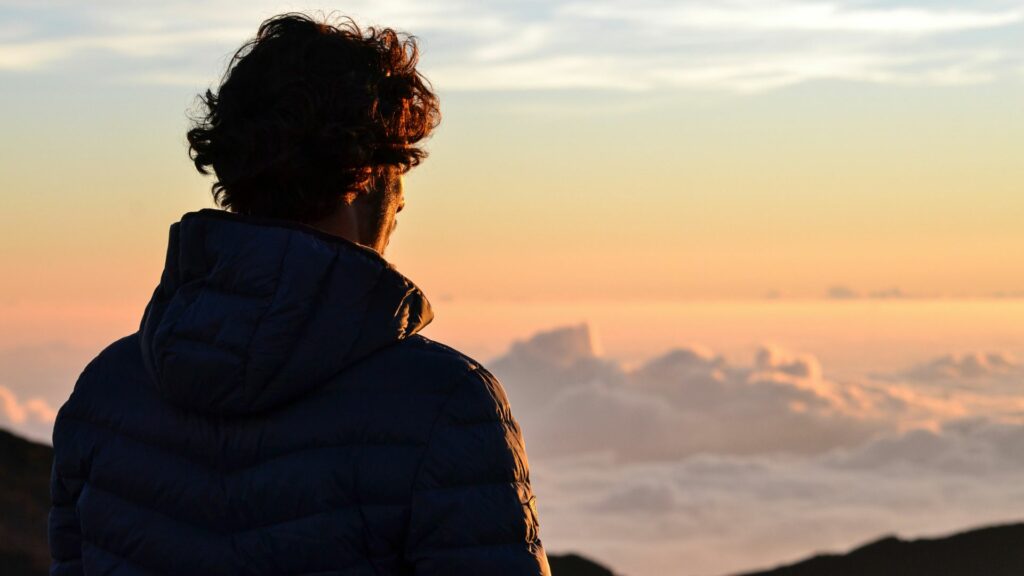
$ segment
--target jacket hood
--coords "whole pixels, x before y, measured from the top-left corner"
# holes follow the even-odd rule
[[[264,411],[310,392],[362,357],[418,332],[433,319],[430,305],[422,291],[373,250],[298,223],[239,215],[221,210],[205,209],[187,214],[171,226],[165,269],[141,320],[140,335],[143,361],[159,393],[171,403],[202,412],[235,415]]]

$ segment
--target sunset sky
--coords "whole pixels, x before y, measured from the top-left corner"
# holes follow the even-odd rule
[[[0,268],[0,408],[43,416],[66,394],[82,365],[107,343],[134,330],[163,268],[168,227],[186,212],[212,206],[209,178],[198,175],[188,159],[185,133],[196,93],[215,85],[231,54],[267,16],[290,10],[338,10],[364,24],[387,25],[416,34],[422,51],[420,68],[441,95],[443,122],[427,146],[432,156],[405,178],[407,208],[386,257],[425,290],[438,314],[430,333],[488,361],[542,330],[585,323],[594,330],[582,355],[602,354],[627,371],[675,346],[705,346],[753,374],[759,366],[757,347],[769,341],[812,356],[817,370],[892,380],[942,354],[985,350],[1024,354],[1024,6],[1020,0],[697,0],[357,1],[328,5],[265,1],[59,2],[0,0]],[[963,499],[942,518],[918,515],[916,525],[864,517],[813,542],[836,546],[889,529],[956,526],[970,522],[972,506],[996,519],[1000,502]],[[683,552],[625,547],[607,554],[638,573]],[[979,416],[989,405],[973,397],[948,405],[922,400],[934,429],[953,414]],[[578,548],[591,541],[567,528],[587,514],[551,503],[552,532]],[[767,544],[725,567],[708,553],[697,563],[710,573],[778,558]],[[802,554],[810,520],[794,533],[786,555]],[[32,413],[30,382],[42,381],[45,404]],[[580,468],[548,468],[548,477],[574,478],[594,462]],[[690,460],[672,460],[679,475],[704,473]],[[1005,372],[986,364],[997,378],[1024,378],[1024,364]],[[878,415],[890,432],[908,413]],[[999,480],[1019,486],[1024,466]],[[834,462],[825,458],[802,463],[815,471]],[[722,537],[722,551],[741,541]],[[657,487],[650,507],[661,507]]]
[[[863,294],[895,290],[918,296],[977,296],[1024,292],[1024,269],[1012,257],[1024,248],[1024,166],[1020,153],[1024,124],[1024,3],[1003,1],[926,3],[785,1],[687,2],[442,2],[351,2],[337,8],[365,23],[386,23],[421,37],[423,70],[442,95],[444,122],[429,146],[432,158],[407,178],[408,206],[388,256],[434,297],[486,299],[633,299],[817,297],[838,285]],[[215,82],[229,55],[268,14],[309,6],[277,2],[173,2],[3,3],[0,8],[0,104],[5,134],[0,143],[2,265],[11,273],[0,288],[1,301],[56,305],[140,302],[157,278],[168,226],[185,212],[209,205],[208,181],[192,170],[186,156],[186,112],[197,92]]]

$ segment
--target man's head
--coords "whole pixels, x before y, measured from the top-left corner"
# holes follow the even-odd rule
[[[216,200],[222,207],[243,214],[299,221],[329,230],[382,252],[403,201],[402,175],[427,156],[418,143],[429,136],[440,120],[438,100],[424,77],[416,69],[418,51],[415,38],[387,28],[362,30],[348,18],[336,24],[316,20],[303,14],[284,14],[262,22],[256,36],[237,50],[217,91],[208,90],[201,99],[201,113],[188,133],[191,156],[198,170],[207,175],[211,167],[218,180],[211,186]]]

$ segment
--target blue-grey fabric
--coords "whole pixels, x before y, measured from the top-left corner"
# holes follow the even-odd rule
[[[165,269],[136,333],[112,343],[86,367],[58,415],[53,436],[55,452],[49,530],[53,576],[89,575],[460,576],[540,576],[548,574],[522,436],[501,384],[483,366],[459,352],[417,334],[433,317],[424,294],[374,251],[299,224],[247,217],[210,209],[189,213],[171,227]]]

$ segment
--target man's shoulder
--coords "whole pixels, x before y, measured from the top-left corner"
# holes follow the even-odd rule
[[[144,370],[139,339],[139,333],[135,332],[114,341],[101,350],[93,360],[88,363],[82,373],[82,377],[91,376],[97,376],[101,377],[105,374],[114,371],[122,374],[126,371],[139,371]]]
[[[444,374],[459,373],[474,369],[481,365],[478,361],[451,347],[423,336],[416,334],[403,339],[378,350],[371,355],[370,362],[395,366],[408,366],[422,373],[429,374],[439,373]]]
[[[420,353],[433,356],[442,361],[446,361],[473,369],[482,367],[482,363],[462,352],[452,347],[422,335],[417,334],[404,339],[403,344],[407,347]]]
[[[140,377],[145,375],[137,333],[133,333],[114,341],[98,353],[85,367],[77,379],[72,392],[65,405],[69,411],[73,411],[76,405],[89,404],[92,398],[99,397],[109,398],[117,391],[113,389],[124,387],[127,380],[131,380],[133,375]]]
[[[420,382],[429,381],[443,383],[443,387],[450,390],[450,386],[468,382],[476,382],[482,385],[498,381],[481,362],[463,352],[447,345],[418,334],[409,337],[380,352],[377,359],[380,365],[387,365],[389,369],[408,373]]]
[[[508,412],[509,402],[502,383],[481,362],[454,348],[422,336],[417,335],[408,339],[406,344],[410,349],[433,358],[441,372],[446,372],[449,385],[449,395],[459,399],[457,403],[465,410],[478,410],[485,413],[489,412],[503,414]]]

